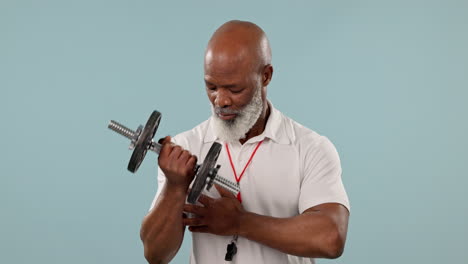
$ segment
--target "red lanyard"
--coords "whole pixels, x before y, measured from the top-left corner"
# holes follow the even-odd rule
[[[227,143],[225,143],[225,145],[228,155],[231,166],[237,183],[239,187],[239,183],[247,168],[251,162],[255,154],[260,146],[263,142],[263,140],[259,142],[252,153],[247,163],[238,178],[232,159],[229,148]],[[241,203],[242,201],[240,191],[237,196],[237,198]]]

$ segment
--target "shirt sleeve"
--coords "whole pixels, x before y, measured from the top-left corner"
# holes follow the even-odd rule
[[[341,204],[350,210],[350,206],[348,198],[342,182],[342,171],[339,156],[334,146],[327,137],[322,136],[317,140],[303,140],[301,148],[303,150],[302,159],[303,177],[301,183],[299,201],[299,212],[301,213],[314,206],[325,203],[337,203]]]
[[[149,209],[150,212],[154,207],[158,198],[161,193],[164,186],[166,182],[166,177],[164,174],[164,173],[158,165],[157,187],[157,191],[155,196],[153,200]],[[171,138],[171,142],[175,144],[181,144],[176,141],[176,137]]]
[[[163,171],[161,170],[159,166],[158,167],[157,185],[157,191],[155,196],[151,204],[149,211],[151,211],[154,207],[159,196],[163,188],[166,181],[166,178]]]

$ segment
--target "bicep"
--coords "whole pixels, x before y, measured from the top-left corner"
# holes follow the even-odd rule
[[[327,217],[332,224],[336,227],[341,236],[345,238],[347,232],[349,217],[349,212],[347,208],[343,205],[338,203],[323,203],[325,204],[320,204],[309,208],[302,213],[305,214],[319,214]]]

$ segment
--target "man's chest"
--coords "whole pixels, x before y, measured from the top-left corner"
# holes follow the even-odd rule
[[[300,192],[301,178],[301,169],[297,151],[289,145],[277,145],[273,147],[265,142],[258,146],[255,144],[236,146],[228,145],[230,156],[228,153],[226,146],[224,145],[217,162],[221,167],[218,172],[219,175],[234,182],[239,181],[243,206],[246,210],[260,214],[278,217],[290,217],[298,214],[298,201]],[[205,145],[199,152],[199,157],[205,157],[210,145]],[[216,191],[213,187],[209,193],[210,196],[218,197]],[[257,151],[254,150],[258,147]]]

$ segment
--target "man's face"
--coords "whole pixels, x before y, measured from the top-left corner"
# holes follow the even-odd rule
[[[252,127],[258,119],[263,108],[261,75],[245,62],[219,63],[219,60],[205,60],[205,82],[207,94],[212,105],[214,120],[214,127],[219,138],[224,141],[233,142],[245,137],[245,135]]]

